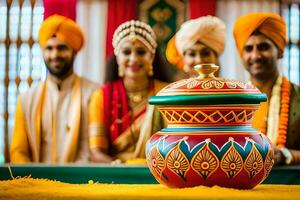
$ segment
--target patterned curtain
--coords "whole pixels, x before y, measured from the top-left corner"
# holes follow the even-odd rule
[[[161,0],[157,1],[149,0],[143,0],[139,5],[139,18],[143,21],[151,25],[155,32],[158,38],[158,43],[161,51],[165,53],[165,48],[167,43],[176,32],[184,21],[202,16],[209,15],[215,15],[216,5],[216,0],[212,0],[208,1],[204,0]]]
[[[139,19],[144,22],[149,24],[153,29],[156,34],[159,47],[161,51],[164,54],[167,43],[177,31],[182,23],[186,20],[187,12],[186,5],[185,1],[181,0],[159,0],[161,1],[143,0],[139,5]]]

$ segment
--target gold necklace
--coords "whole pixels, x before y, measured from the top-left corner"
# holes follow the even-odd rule
[[[140,103],[144,98],[145,100],[145,96],[146,98],[148,93],[147,89],[144,90],[136,92],[127,92],[128,97],[130,101],[130,102],[135,104]]]

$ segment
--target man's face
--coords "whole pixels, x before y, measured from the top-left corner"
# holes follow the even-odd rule
[[[65,43],[60,40],[56,37],[53,37],[47,40],[44,50],[43,48],[43,53],[46,66],[50,73],[52,75],[58,78],[62,78],[64,77],[72,71],[73,71],[73,65],[75,54],[72,48]]]
[[[191,76],[191,77],[198,76],[198,73],[194,70],[194,66],[200,64],[217,64],[217,57],[215,52],[210,48],[203,44],[199,42],[197,42],[191,47],[184,51],[184,53],[183,57],[184,65],[183,70]]]
[[[244,47],[242,55],[242,58],[245,69],[249,72],[251,76],[257,79],[262,80],[268,79],[278,73],[277,62],[278,57],[279,59],[279,53],[277,48],[274,43],[263,35],[261,34],[258,34],[250,36]]]

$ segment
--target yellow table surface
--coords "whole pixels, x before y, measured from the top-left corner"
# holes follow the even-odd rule
[[[251,190],[242,190],[223,188],[215,186],[210,188],[208,187],[200,186],[192,188],[178,189],[169,188],[159,184],[100,184],[91,182],[86,184],[72,184],[42,179],[24,178],[14,179],[15,180],[0,181],[0,199],[44,199],[102,199],[149,199],[153,200],[160,199],[228,199],[249,199],[253,200],[262,199],[300,199],[300,185],[259,185]]]

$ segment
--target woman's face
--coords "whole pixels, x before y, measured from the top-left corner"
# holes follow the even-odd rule
[[[154,54],[152,54],[149,50],[142,42],[137,39],[125,39],[122,43],[119,50],[118,55],[116,55],[119,68],[119,70],[122,70],[124,78],[134,78],[147,77],[149,72],[150,71],[152,67],[152,63],[154,58]]]
[[[198,73],[194,70],[194,66],[200,64],[217,64],[217,56],[215,52],[210,48],[203,44],[199,42],[197,42],[191,47],[185,50],[183,56],[184,65],[183,70],[187,73],[188,73],[190,77],[193,77],[198,75]]]

